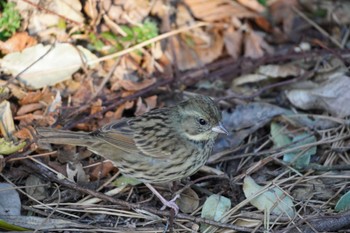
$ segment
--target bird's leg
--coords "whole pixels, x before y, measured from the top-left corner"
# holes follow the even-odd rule
[[[179,211],[179,208],[176,203],[175,204],[176,199],[180,197],[180,195],[178,194],[172,199],[169,201],[166,200],[151,184],[147,183],[144,184],[160,199],[164,206],[160,209],[163,210],[167,207],[171,208],[175,211],[175,215],[177,215]]]

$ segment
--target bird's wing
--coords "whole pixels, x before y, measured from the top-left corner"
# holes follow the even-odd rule
[[[119,121],[110,123],[95,131],[90,134],[97,137],[101,140],[119,149],[131,154],[135,153],[139,153],[139,150],[135,144],[134,140],[133,139],[133,133],[128,124],[128,119],[122,119]]]
[[[158,136],[156,141],[154,139],[157,132],[154,127],[146,127],[144,122],[139,120],[140,118],[131,118],[127,119],[123,119],[119,121],[107,124],[100,129],[91,134],[100,138],[99,139],[119,149],[131,154],[136,154],[134,153],[142,154],[149,157],[160,159],[167,159],[171,156],[173,149],[176,145],[174,139],[169,137],[168,135]],[[158,129],[168,127],[167,122],[159,121],[156,117],[151,119],[147,119],[147,123],[152,125],[156,124]]]
[[[176,144],[176,138],[170,136],[168,128],[172,126],[169,118],[163,108],[161,111],[154,110],[150,112],[146,113],[141,117],[137,117],[132,119],[129,123],[133,131],[133,137],[135,144],[140,151],[147,156],[159,159],[169,159],[173,153],[175,148],[178,148],[178,144]]]

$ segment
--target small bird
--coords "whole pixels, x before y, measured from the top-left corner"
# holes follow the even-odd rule
[[[93,132],[78,132],[62,130],[57,130],[49,128],[37,128],[40,143],[66,144],[86,147],[91,151],[112,161],[117,168],[125,175],[136,179],[143,182],[161,201],[164,205],[173,209],[177,215],[179,209],[175,202],[176,196],[173,200],[168,201],[152,187],[151,183],[164,183],[190,176],[206,163],[210,155],[214,145],[215,140],[219,133],[228,134],[221,121],[221,113],[215,103],[211,98],[200,95],[192,98],[175,106],[152,110],[140,116],[122,119],[116,122],[112,122]]]

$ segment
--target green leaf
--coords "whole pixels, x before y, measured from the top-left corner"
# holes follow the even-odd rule
[[[307,133],[302,133],[295,136],[291,139],[288,135],[287,137],[288,132],[280,125],[276,123],[272,122],[270,126],[270,130],[271,136],[273,142],[276,147],[280,147],[287,146],[287,149],[290,149],[311,143],[316,142],[316,137]],[[309,165],[312,154],[313,156],[316,152],[316,146],[312,146],[304,152],[305,149],[300,149],[284,154],[283,161],[288,163],[292,163],[295,168],[300,169],[308,165]],[[304,153],[301,156],[300,153]]]
[[[134,186],[142,183],[142,182],[136,179],[129,177],[123,175],[123,176],[118,177],[113,183],[116,187],[127,186],[125,185],[130,185]]]
[[[342,211],[344,211],[350,209],[350,191],[349,191],[343,195],[338,201],[335,207],[335,210],[339,212]]]
[[[220,195],[212,194],[205,202],[201,213],[201,217],[204,218],[212,220],[219,221],[224,215],[231,207],[231,203],[230,199]],[[200,232],[204,232],[209,226],[206,224],[201,224],[200,231]]]
[[[0,229],[2,229],[8,231],[29,231],[29,229],[23,228],[19,226],[13,225],[1,219],[0,220]]]
[[[272,139],[272,140],[274,143],[275,147],[282,147],[288,145],[292,143],[292,140],[285,134],[283,132],[284,127],[276,123],[272,122],[270,126],[270,131]]]
[[[21,142],[17,144],[11,141],[6,141],[4,138],[0,138],[0,154],[2,154],[6,155],[14,153],[23,148],[26,144],[25,142]]]
[[[276,215],[283,215],[292,218],[296,215],[295,214],[294,205],[292,200],[281,188],[277,187],[267,189],[263,192],[261,194],[257,195],[260,191],[264,189],[264,187],[257,184],[250,176],[246,176],[245,180],[244,178],[243,189],[244,193],[247,199],[251,198],[250,203],[257,208],[262,211],[266,211],[269,213]]]
[[[288,163],[293,163],[294,167],[298,169],[300,169],[310,164],[310,160],[312,155],[316,154],[316,146],[311,147],[305,151],[305,149],[301,149],[293,151],[294,152],[287,153],[284,155],[283,160],[284,161]],[[311,143],[316,142],[316,137],[307,133],[303,133],[294,137],[293,138],[292,142],[294,143],[292,147],[296,147],[304,145]],[[300,153],[304,153],[301,156]]]

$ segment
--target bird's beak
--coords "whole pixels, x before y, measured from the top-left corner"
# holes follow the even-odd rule
[[[212,131],[219,133],[223,133],[224,134],[229,135],[229,133],[227,129],[225,128],[221,122],[218,123],[220,124],[212,128]]]

